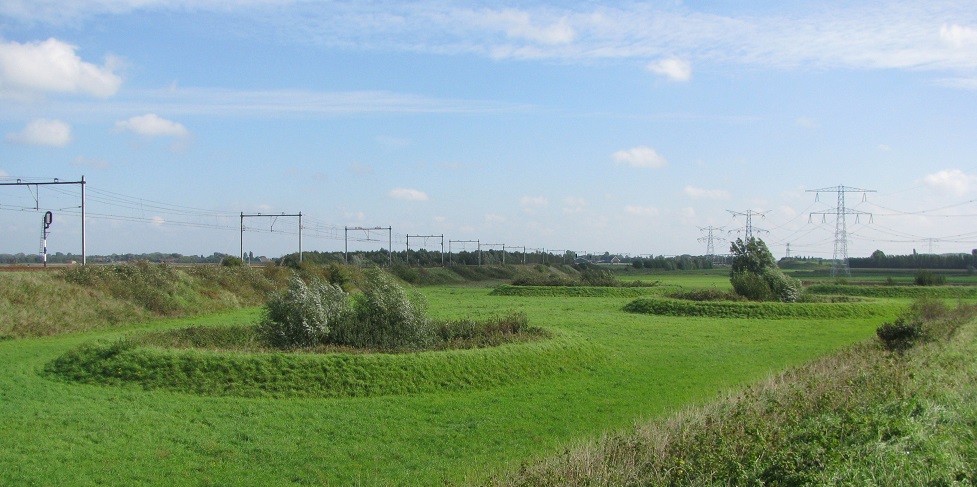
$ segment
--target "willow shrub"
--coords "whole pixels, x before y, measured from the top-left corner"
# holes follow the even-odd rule
[[[329,341],[334,344],[366,348],[391,349],[420,349],[430,346],[436,339],[435,327],[426,315],[426,303],[421,295],[415,292],[410,292],[400,285],[388,274],[376,268],[366,271],[366,281],[362,293],[355,296],[351,312],[332,329],[329,336]]]
[[[348,294],[337,285],[325,282],[315,277],[311,278],[308,284],[297,275],[290,277],[288,290],[273,296],[265,306],[265,316],[258,325],[259,335],[272,346],[285,349],[314,346],[324,343],[335,325],[348,319],[350,312]]]

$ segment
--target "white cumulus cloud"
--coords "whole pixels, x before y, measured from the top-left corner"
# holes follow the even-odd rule
[[[19,96],[56,92],[65,93],[81,93],[103,98],[115,95],[122,83],[122,78],[113,72],[118,61],[110,59],[102,67],[82,60],[76,53],[77,47],[50,37],[46,41],[25,43],[11,42],[0,42],[0,95]]]
[[[958,169],[950,169],[948,170],[942,170],[924,177],[923,182],[928,186],[936,190],[948,192],[958,196],[961,196],[977,189],[977,174],[968,174]]]
[[[153,113],[143,115],[135,116],[125,120],[116,122],[115,127],[117,131],[129,131],[141,135],[149,137],[165,136],[180,137],[185,137],[189,135],[189,131],[182,124],[165,119]]]
[[[612,158],[620,165],[642,168],[660,168],[667,165],[667,160],[653,149],[646,146],[640,146],[629,149],[621,150],[612,154]]]
[[[395,188],[388,193],[391,198],[406,201],[428,201],[429,197],[426,193],[415,189],[405,188]]]
[[[63,147],[71,141],[71,128],[69,124],[59,120],[38,119],[29,123],[24,129],[19,132],[6,134],[5,140],[12,143],[32,145]]]
[[[977,29],[958,25],[947,25],[945,24],[941,27],[940,34],[941,39],[954,47],[959,48],[972,44],[977,46]]]
[[[729,192],[725,190],[713,189],[706,189],[688,185],[682,190],[686,195],[693,198],[718,199],[725,199],[730,197]]]
[[[676,58],[668,58],[649,63],[646,67],[647,70],[653,73],[664,77],[671,81],[689,81],[692,76],[692,68],[690,62]]]

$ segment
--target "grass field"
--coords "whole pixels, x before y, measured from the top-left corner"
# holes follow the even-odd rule
[[[491,288],[474,286],[438,286],[421,288],[437,318],[481,317],[513,311],[525,312],[532,325],[547,328],[561,338],[598,350],[603,359],[527,381],[441,392],[354,398],[253,398],[199,395],[146,389],[132,385],[88,385],[53,379],[43,373],[45,366],[72,348],[96,340],[114,340],[132,332],[199,325],[221,326],[257,320],[257,309],[50,337],[0,341],[0,484],[286,484],[417,484],[479,482],[495,473],[515,469],[529,459],[549,455],[608,431],[625,429],[638,422],[715,398],[725,391],[873,336],[882,318],[760,320],[654,316],[623,312],[631,297],[526,297],[489,295]],[[634,276],[680,289],[728,287],[728,279],[717,273],[673,274]]]

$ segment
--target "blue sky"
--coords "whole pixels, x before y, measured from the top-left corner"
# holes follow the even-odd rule
[[[86,179],[88,254],[161,251],[187,254],[238,253],[241,213],[303,213],[303,250],[344,250],[345,227],[392,227],[395,250],[402,250],[406,235],[433,235],[517,247],[637,254],[705,254],[704,228],[715,227],[717,252],[729,248],[724,240],[741,236],[747,210],[773,253],[833,257],[838,194],[807,191],[842,186],[875,191],[846,193],[847,225],[849,254],[969,251],[977,246],[977,15],[971,1],[759,2],[664,1],[660,2],[367,2],[172,0],[0,0],[0,179],[6,182]],[[54,212],[48,250],[80,253],[80,191],[74,186],[32,188],[4,186],[0,188],[0,253],[37,253],[43,211]],[[297,249],[297,221],[292,218],[247,219],[244,250],[274,257]],[[351,248],[386,248],[386,233],[353,231]]]

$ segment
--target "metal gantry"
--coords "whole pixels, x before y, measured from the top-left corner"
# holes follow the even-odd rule
[[[86,233],[85,188],[86,182],[84,174],[79,181],[61,181],[57,178],[49,182],[26,182],[19,179],[11,183],[0,183],[0,186],[34,186],[37,191],[39,186],[54,185],[66,185],[77,184],[81,186],[81,245],[82,265],[87,264],[86,241]],[[35,209],[40,210],[39,197],[35,198]]]
[[[440,235],[406,235],[406,241],[407,253],[406,255],[407,265],[410,266],[409,256],[410,248],[410,240],[413,236],[413,238],[425,238],[425,242],[427,238],[440,238],[441,242],[440,244],[441,248],[441,262],[442,268],[444,265],[444,235],[442,234]],[[420,266],[420,262],[417,264]]]
[[[300,212],[296,214],[287,214],[283,213],[277,214],[263,214],[261,213],[247,214],[241,211],[240,216],[240,258],[244,261],[244,234],[245,230],[244,219],[249,218],[260,217],[277,219],[277,217],[298,217],[298,248],[299,262],[303,262],[302,241],[302,213]],[[272,221],[272,228],[274,224],[274,220]]]
[[[349,238],[348,234],[350,230],[359,231],[367,231],[367,238],[369,241],[369,231],[378,230],[386,230],[388,233],[388,265],[393,266],[392,257],[392,227],[344,227],[345,231],[344,236],[345,236],[344,261],[348,264],[348,244]]]

